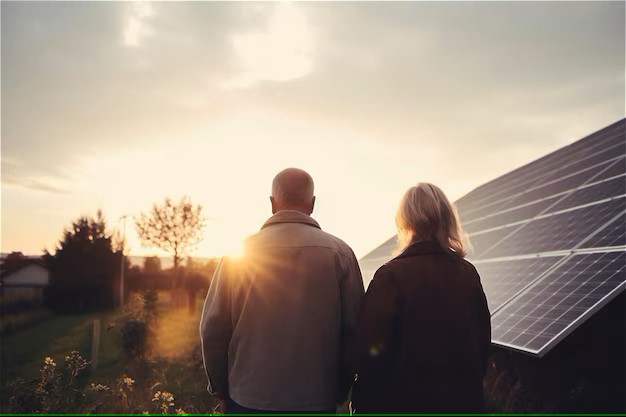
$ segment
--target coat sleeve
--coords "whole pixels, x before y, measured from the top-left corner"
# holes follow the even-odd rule
[[[351,358],[350,357],[353,351],[354,342],[358,318],[365,291],[359,264],[354,254],[351,250],[349,255],[351,256],[344,258],[343,273],[339,288],[341,301],[341,333],[342,331],[339,368],[339,378],[337,403],[342,403],[346,400],[353,381],[354,371]]]
[[[482,367],[483,373],[485,372],[487,367],[491,344],[491,317],[485,293],[480,282],[480,278],[476,272],[478,280],[477,301],[478,314],[477,317],[477,327],[479,334],[479,338],[480,342]]]
[[[208,391],[213,395],[224,398],[228,395],[228,350],[232,333],[230,310],[231,302],[229,284],[230,278],[227,258],[222,258],[215,272],[205,300],[200,326],[200,334],[204,366],[208,380]]]
[[[392,333],[399,314],[399,293],[393,282],[392,277],[383,265],[376,273],[368,288],[364,300],[357,329],[356,345],[354,353],[356,364],[356,371],[358,375],[358,384],[362,389],[359,395],[368,396],[375,387],[376,381],[380,381],[383,374],[389,370],[388,366],[392,349]]]

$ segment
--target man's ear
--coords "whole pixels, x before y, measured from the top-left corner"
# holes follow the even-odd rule
[[[309,214],[312,214],[313,213],[315,204],[316,198],[317,197],[313,196],[311,204],[311,210],[310,208],[311,213]]]
[[[270,198],[271,206],[272,210],[272,214],[276,214],[277,210],[276,203],[273,197],[273,196],[268,197]]]

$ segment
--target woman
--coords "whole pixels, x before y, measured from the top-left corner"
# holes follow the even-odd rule
[[[478,273],[471,263],[464,259],[468,247],[454,208],[440,188],[428,183],[420,183],[407,191],[401,201],[396,216],[399,255],[379,268],[368,288],[361,312],[355,353],[357,378],[353,387],[352,408],[355,413],[479,413],[484,411],[482,380],[485,371],[490,343],[490,315]]]

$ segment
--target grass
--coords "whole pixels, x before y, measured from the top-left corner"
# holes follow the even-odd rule
[[[157,304],[158,318],[154,327],[154,337],[151,344],[148,365],[152,371],[145,375],[137,374],[136,362],[128,361],[123,355],[119,330],[122,320],[132,310],[137,309],[137,301],[132,297],[126,309],[81,315],[51,315],[40,323],[2,336],[0,347],[0,361],[2,376],[0,383],[0,404],[8,405],[9,385],[19,380],[32,380],[38,378],[45,357],[52,356],[59,366],[63,366],[65,356],[73,350],[79,350],[87,360],[91,360],[91,352],[93,320],[101,319],[101,331],[99,365],[97,370],[90,370],[86,376],[89,380],[97,383],[101,382],[109,385],[123,374],[127,374],[134,378],[147,378],[144,382],[151,384],[156,381],[155,389],[171,391],[176,397],[176,404],[193,413],[205,413],[211,411],[213,400],[206,391],[206,378],[202,365],[198,328],[202,305],[203,294],[197,294],[196,310],[191,315],[186,307],[171,307],[169,293],[159,293]]]
[[[32,379],[38,377],[42,362],[46,356],[51,356],[61,363],[64,357],[72,350],[79,350],[89,359],[91,352],[93,319],[101,319],[102,334],[100,345],[100,373],[104,373],[118,361],[119,353],[118,344],[113,334],[107,334],[107,324],[113,322],[123,316],[120,310],[106,312],[95,313],[84,315],[54,315],[44,321],[33,326],[2,337],[0,357],[2,368],[2,379],[0,383],[0,387],[3,391],[7,384],[19,377],[26,379]]]

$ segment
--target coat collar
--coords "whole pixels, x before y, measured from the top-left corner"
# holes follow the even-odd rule
[[[437,242],[431,241],[418,241],[412,243],[399,254],[394,258],[396,259],[426,254],[438,253],[445,254],[455,254],[452,250],[441,247]]]
[[[268,219],[263,225],[261,229],[275,224],[284,223],[301,223],[310,225],[321,229],[321,228],[317,221],[305,214],[299,211],[293,210],[281,210]]]

